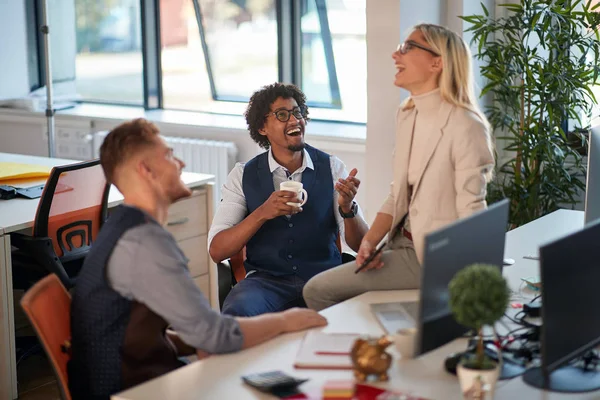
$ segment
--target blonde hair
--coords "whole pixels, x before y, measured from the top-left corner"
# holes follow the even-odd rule
[[[494,146],[492,142],[490,124],[478,104],[475,94],[471,51],[463,39],[456,33],[443,26],[432,24],[420,24],[413,27],[413,31],[421,32],[425,40],[432,49],[441,56],[443,68],[438,83],[442,99],[449,103],[468,110],[474,113],[486,127],[488,146],[495,157]],[[401,106],[406,109],[414,107],[413,100],[409,97]]]

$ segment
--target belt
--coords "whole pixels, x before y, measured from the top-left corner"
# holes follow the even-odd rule
[[[410,240],[413,241],[412,235],[411,232],[407,231],[406,229],[402,228],[402,232],[403,236],[404,236]]]

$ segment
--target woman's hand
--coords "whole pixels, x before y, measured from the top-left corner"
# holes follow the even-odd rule
[[[368,240],[363,239],[357,253],[356,262],[359,267],[376,251],[376,246]],[[381,259],[382,254],[380,251],[374,258],[362,271],[366,271],[372,269],[380,269],[384,265]]]

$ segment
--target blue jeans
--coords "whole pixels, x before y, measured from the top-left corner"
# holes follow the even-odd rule
[[[265,272],[256,271],[235,285],[227,296],[223,304],[222,313],[230,315],[243,317],[260,315],[265,313],[282,311],[294,307],[307,307],[302,296],[302,291],[305,283],[302,279],[295,275],[275,276]]]

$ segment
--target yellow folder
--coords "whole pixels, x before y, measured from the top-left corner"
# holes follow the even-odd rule
[[[32,164],[26,164],[6,162],[0,162],[0,182],[16,179],[39,178],[46,178],[50,175],[51,167]]]

